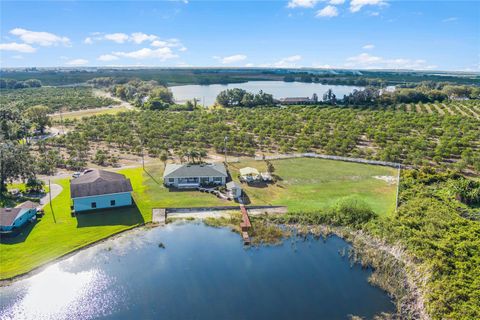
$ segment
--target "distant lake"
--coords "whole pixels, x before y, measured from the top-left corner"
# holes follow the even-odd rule
[[[230,319],[326,319],[330,320],[345,319],[351,314],[371,319],[375,313],[394,311],[394,306],[384,291],[370,285],[367,280],[370,272],[357,265],[351,266],[348,259],[338,253],[349,244],[337,237],[331,237],[326,240],[292,237],[279,246],[252,248],[247,249],[243,247],[240,236],[225,228],[210,228],[198,222],[170,224],[162,228],[145,229],[133,231],[79,252],[67,259],[53,264],[37,274],[0,289],[0,319],[169,319]],[[160,242],[165,245],[164,250],[158,246]]]
[[[330,88],[338,98],[343,98],[343,96],[352,92],[356,89],[359,90],[364,87],[349,86],[345,85],[325,85],[318,83],[290,82],[276,81],[250,81],[243,83],[202,85],[192,85],[176,86],[170,87],[173,93],[175,101],[180,103],[197,98],[200,104],[204,104],[207,106],[213,105],[218,94],[222,91],[227,89],[240,88],[256,94],[261,90],[272,95],[277,99],[289,97],[311,97],[315,92],[321,100],[324,93]]]

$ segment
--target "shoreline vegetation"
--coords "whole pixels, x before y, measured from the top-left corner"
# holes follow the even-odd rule
[[[397,310],[396,314],[380,314],[374,319],[430,319],[425,309],[423,293],[416,283],[422,280],[419,271],[406,251],[399,246],[391,245],[360,230],[342,226],[322,225],[291,224],[283,225],[273,222],[267,217],[254,217],[253,222],[253,231],[251,235],[251,246],[256,247],[282,245],[284,241],[293,237],[304,238],[311,237],[327,239],[330,235],[335,235],[341,238],[352,246],[348,251],[338,252],[343,256],[347,256],[352,264],[360,264],[364,269],[372,268],[372,273],[369,282],[385,291],[395,303]],[[230,217],[212,218],[204,218],[202,223],[215,228],[228,228],[233,232],[240,234],[239,223],[241,219],[239,215]],[[354,315],[351,319],[357,319]],[[174,219],[176,221],[185,219]]]
[[[480,182],[473,182],[454,172],[437,173],[431,169],[425,168],[421,170],[407,170],[402,173],[402,183],[400,187],[400,205],[398,211],[387,214],[375,213],[370,205],[358,199],[340,198],[326,207],[302,212],[300,207],[293,206],[291,211],[283,215],[265,216],[252,216],[253,229],[252,238],[254,245],[278,244],[284,238],[291,234],[292,230],[281,226],[300,226],[297,232],[323,230],[321,226],[330,225],[326,230],[344,230],[344,234],[338,231],[341,237],[351,242],[356,250],[349,253],[349,257],[365,266],[369,266],[378,271],[371,278],[372,283],[380,286],[393,296],[401,312],[417,315],[420,319],[475,318],[478,313],[475,288],[480,268],[471,257],[478,256],[480,227],[478,223],[478,195],[470,190],[480,190]],[[169,206],[160,192],[160,200],[151,198],[161,186],[156,181],[142,180],[150,175],[144,174],[141,168],[121,170],[131,178],[136,190],[134,198],[147,223],[150,208],[157,206]],[[206,219],[206,224],[214,227],[226,226],[238,232],[239,216],[223,217],[218,220]],[[199,198],[191,198],[184,192],[175,200],[188,199],[190,205],[204,201],[205,194],[194,194]],[[279,163],[289,163],[282,160],[275,163],[277,173],[285,178],[287,174]],[[149,171],[157,177],[162,171]],[[103,240],[111,235],[104,235],[98,240]],[[284,187],[288,179],[281,182]],[[310,159],[323,162],[328,160]]]
[[[421,295],[414,283],[408,276],[404,267],[405,263],[400,260],[404,257],[404,251],[400,249],[386,244],[363,233],[344,227],[337,227],[329,225],[306,225],[300,224],[280,225],[262,217],[255,217],[252,235],[252,245],[257,247],[275,245],[280,245],[289,238],[294,237],[302,238],[311,235],[317,238],[321,237],[325,239],[332,235],[336,235],[349,243],[353,247],[347,252],[338,252],[342,255],[347,255],[351,263],[359,263],[364,268],[372,268],[373,272],[369,278],[370,283],[386,291],[395,303],[397,307],[397,315],[382,314],[375,317],[375,319],[394,319],[394,316],[406,316],[417,319],[429,319],[424,310]],[[122,230],[101,239],[94,241],[60,256],[27,272],[8,278],[0,280],[0,287],[8,286],[15,282],[28,278],[44,270],[53,264],[66,259],[79,252],[127,233],[137,230],[161,227],[157,224],[150,222],[145,224],[134,226],[128,229]],[[239,224],[242,217],[238,214],[231,214],[230,217],[208,218],[200,219],[207,226],[214,228],[230,228],[232,232],[240,234]],[[182,218],[172,218],[167,221],[173,223],[181,221],[198,221],[199,219]],[[357,319],[353,315],[350,319]]]
[[[7,73],[21,82],[0,83],[6,104],[0,111],[0,139],[1,169],[0,204],[8,193],[7,182],[25,180],[40,174],[53,176],[58,168],[81,172],[90,166],[113,167],[120,163],[122,172],[133,181],[135,206],[90,215],[70,216],[69,179],[57,180],[65,189],[45,210],[45,216],[27,227],[17,239],[3,239],[0,245],[1,277],[8,278],[42,266],[120,232],[140,226],[151,227],[151,208],[216,206],[222,201],[203,192],[170,192],[162,186],[161,179],[166,162],[187,162],[194,153],[208,155],[215,161],[223,159],[224,149],[239,162],[229,162],[229,172],[236,183],[240,167],[255,166],[260,172],[268,169],[265,162],[251,160],[251,156],[266,157],[276,154],[316,153],[401,163],[403,168],[396,207],[395,196],[397,170],[389,168],[315,159],[273,160],[275,182],[261,187],[241,185],[249,205],[284,205],[289,211],[283,215],[252,217],[254,245],[279,244],[285,237],[302,234],[337,233],[352,243],[352,251],[341,253],[375,271],[369,281],[382,287],[397,300],[399,315],[379,315],[380,319],[409,318],[432,319],[480,319],[480,131],[480,89],[477,75],[466,78],[413,73],[365,72],[362,76],[298,73],[286,74],[249,72],[232,74],[213,70],[165,71],[133,70],[141,75],[136,78],[120,70],[102,70],[97,73],[38,72],[41,83],[30,80],[31,72]],[[267,94],[251,95],[236,90],[224,95],[224,105],[206,109],[197,107],[195,99],[184,106],[176,105],[166,85],[172,82],[206,82],[248,78],[253,74],[262,79],[340,84],[344,82],[366,81],[367,88],[348,95],[341,106],[334,95],[321,105],[258,106],[271,99]],[[106,107],[124,100],[134,105],[130,111],[61,120],[62,131],[52,125],[51,113],[55,111],[82,110],[86,107]],[[107,89],[115,99],[95,95],[92,87],[43,87],[50,82],[63,81],[85,82],[91,78],[93,87]],[[227,226],[238,233],[239,216],[233,215],[215,220],[205,218],[205,223],[213,227]],[[384,93],[385,84],[397,84],[396,92]],[[137,159],[147,157],[147,170],[142,170]],[[54,137],[44,136],[48,127],[59,134]]]

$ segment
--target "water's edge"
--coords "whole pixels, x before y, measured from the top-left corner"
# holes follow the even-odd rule
[[[414,316],[419,319],[430,319],[424,308],[423,300],[424,302],[423,294],[418,287],[417,283],[412,275],[415,271],[414,267],[406,253],[394,246],[389,245],[361,231],[354,231],[344,227],[336,227],[325,225],[319,226],[291,225],[298,230],[302,229],[310,234],[320,236],[336,235],[352,246],[352,249],[355,255],[353,261],[357,263],[361,263],[363,267],[370,267],[374,269],[372,275],[373,281],[369,281],[372,285],[380,288],[388,294],[397,308],[397,312],[399,316]],[[51,260],[31,270],[18,275],[0,280],[0,287],[5,287],[13,284],[16,282],[32,276],[39,273],[51,265],[60,261],[65,260],[77,253],[109,240],[113,239],[129,232],[143,228],[160,227],[152,223],[144,223],[115,233],[101,239],[94,241]],[[382,269],[379,262],[386,258],[393,259],[398,265],[398,272],[394,273],[398,279],[386,278],[387,274],[382,274]],[[384,285],[383,280],[387,279],[395,283],[403,283],[407,294],[400,296],[393,286]],[[303,233],[299,231],[299,236]]]
[[[52,259],[47,261],[36,267],[30,270],[16,275],[8,278],[0,279],[0,288],[3,287],[8,286],[16,282],[32,276],[42,271],[49,266],[53,264],[67,259],[77,253],[114,238],[139,228],[154,225],[150,222],[136,225],[114,233],[108,236],[88,243]]]

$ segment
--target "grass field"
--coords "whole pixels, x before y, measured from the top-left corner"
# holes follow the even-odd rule
[[[142,168],[125,169],[120,171],[130,178],[134,190],[133,197],[136,204],[134,208],[122,208],[81,214],[73,218],[70,213],[70,204],[69,179],[55,181],[64,188],[62,193],[53,200],[53,212],[49,206],[45,206],[45,216],[35,224],[31,224],[23,233],[13,238],[3,238],[0,247],[0,279],[8,278],[28,271],[60,256],[121,231],[128,229],[151,220],[151,209],[155,207],[191,207],[225,205],[230,205],[234,203],[219,199],[210,194],[191,191],[171,192],[162,185],[163,164],[147,166],[145,173]],[[273,161],[275,172],[281,179],[276,185],[270,185],[262,188],[243,185],[252,205],[287,205],[290,212],[303,212],[319,210],[333,205],[342,198],[351,198],[360,199],[367,203],[379,214],[389,214],[394,208],[396,186],[375,178],[373,176],[396,176],[396,169],[377,166],[318,159],[292,159]],[[264,172],[266,164],[260,160],[229,164],[233,179],[238,181],[237,177],[239,168],[246,166],[253,166]]]
[[[115,114],[128,111],[129,110],[125,107],[117,107],[113,108],[98,108],[81,110],[77,111],[68,112],[64,114],[63,115],[63,120],[67,120],[80,119],[83,117],[87,117],[95,115],[111,114]],[[52,120],[56,121],[60,121],[62,117],[58,114],[54,114],[52,115],[51,116]]]
[[[286,205],[290,212],[309,212],[332,206],[342,198],[351,198],[364,201],[379,215],[387,214],[395,209],[395,198],[396,184],[390,184],[373,176],[397,176],[396,169],[386,167],[320,159],[301,158],[272,161],[275,168],[275,173],[281,180],[275,185],[270,185],[265,188],[254,187],[243,184],[242,186],[253,204]],[[249,166],[254,167],[262,171],[266,171],[265,161],[252,161],[250,162],[236,163],[230,164],[230,171],[234,180],[238,181],[238,170],[242,167]]]
[[[75,218],[70,215],[70,203],[71,203],[68,179],[54,181],[63,187],[63,192],[52,201],[53,213],[49,205],[45,207],[45,214],[36,224],[31,224],[18,236],[11,238],[2,238],[0,245],[0,279],[8,278],[28,271],[60,256],[121,231],[128,229],[151,219],[151,214],[144,215],[136,208],[122,208],[115,210],[107,210],[90,214],[83,214]],[[132,179],[132,184],[135,189],[141,190],[141,179]]]

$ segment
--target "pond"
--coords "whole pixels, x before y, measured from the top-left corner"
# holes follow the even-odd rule
[[[344,85],[326,85],[318,83],[290,82],[276,81],[251,81],[243,83],[205,85],[187,85],[170,87],[173,93],[176,103],[182,103],[187,100],[198,99],[200,104],[207,106],[213,105],[218,94],[222,91],[227,89],[240,88],[253,93],[257,93],[261,90],[272,95],[277,99],[289,97],[311,97],[315,92],[321,100],[323,95],[328,89],[332,89],[337,98],[343,98],[343,96],[352,92],[356,89],[360,91],[363,87],[350,86]]]
[[[394,306],[389,298],[381,289],[371,286],[367,280],[370,272],[357,265],[351,266],[348,258],[338,253],[349,245],[338,237],[331,237],[326,240],[291,238],[285,240],[282,245],[256,248],[243,248],[240,236],[225,228],[211,228],[199,222],[169,224],[165,227],[132,231],[79,252],[68,258],[50,265],[38,273],[0,289],[0,319],[11,319],[213,319],[347,319],[349,314],[370,318],[375,314],[394,311]]]

